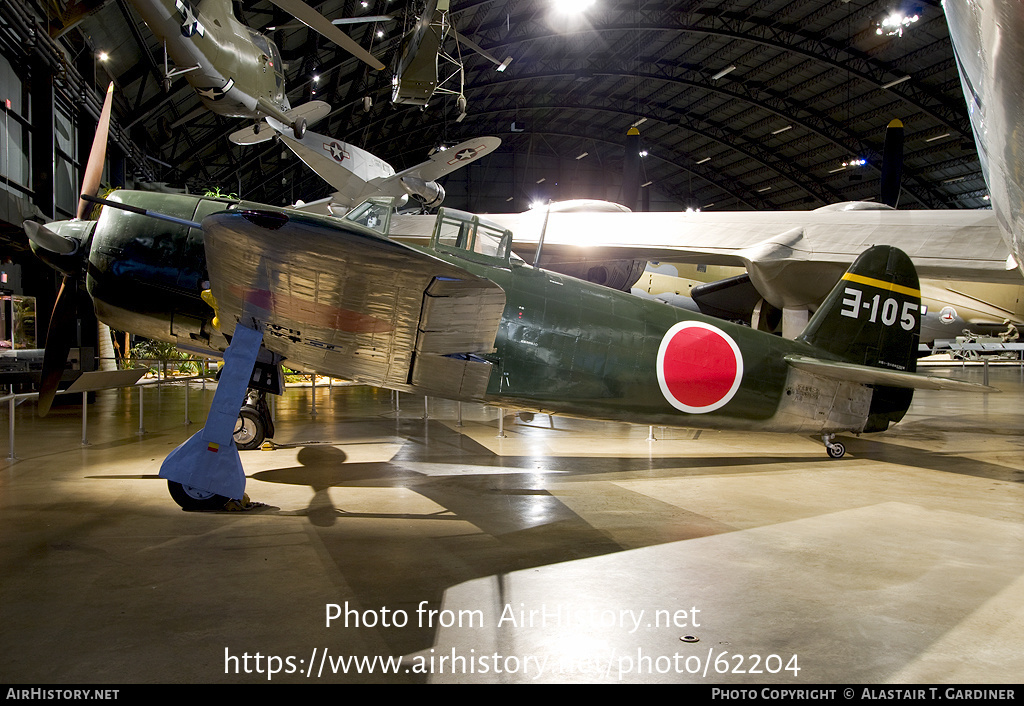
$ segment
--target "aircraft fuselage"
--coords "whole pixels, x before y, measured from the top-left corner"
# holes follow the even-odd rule
[[[805,340],[788,340],[529,266],[506,250],[495,257],[451,247],[406,245],[348,221],[262,207],[184,195],[114,192],[117,200],[203,223],[203,231],[105,207],[89,242],[87,286],[99,318],[113,327],[193,349],[223,350],[238,322],[262,331],[266,348],[283,357],[288,367],[415,393],[478,401],[510,408],[645,424],[816,433],[879,431],[902,417],[911,398],[910,390],[838,380],[789,365],[787,355],[912,371],[920,322],[916,274],[910,287],[887,289],[872,278],[841,284],[822,308],[836,312]],[[221,330],[213,329],[214,312],[200,297],[206,287],[215,295]],[[817,340],[834,341],[835,352],[812,345]]]
[[[243,24],[234,16],[230,0],[130,0],[154,35],[164,42],[169,56],[208,109],[223,116],[261,119],[271,106],[281,112],[291,108],[285,93],[283,64],[277,47],[269,38]]]

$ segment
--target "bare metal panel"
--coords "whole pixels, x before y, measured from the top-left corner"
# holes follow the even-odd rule
[[[785,431],[797,433],[813,433],[846,431],[861,432],[866,424],[873,393],[871,388],[857,383],[830,379],[808,373],[801,370],[791,369],[787,380],[786,391],[776,414],[766,427],[772,430]]]
[[[504,291],[488,282],[464,280],[434,280],[425,293],[415,349],[421,353],[447,354],[452,353],[484,353],[493,351],[495,334],[505,305]]]
[[[417,354],[413,368],[412,383],[417,390],[425,394],[435,394],[450,398],[483,401],[493,366],[489,363],[477,360],[467,360],[436,355],[425,355]]]
[[[243,302],[247,302],[249,315],[264,329],[264,345],[286,358],[285,365],[300,370],[325,373],[373,385],[401,386],[408,384],[425,291],[436,276],[471,281],[478,292],[496,290],[504,302],[500,288],[436,257],[387,239],[371,231],[325,219],[294,216],[283,222],[250,222],[243,214],[221,213],[204,220],[208,265],[224,333],[230,333],[242,314]],[[494,319],[489,337],[492,345],[497,324]]]

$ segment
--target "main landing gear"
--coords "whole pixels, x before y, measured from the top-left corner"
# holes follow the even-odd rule
[[[845,447],[842,443],[834,442],[835,434],[823,434],[822,439],[825,445],[828,455],[832,458],[840,458],[844,456],[846,451]]]
[[[275,431],[274,424],[266,398],[266,392],[250,389],[247,393],[245,402],[241,408],[234,429],[233,438],[238,450],[249,450],[258,449],[267,438],[273,438]]]

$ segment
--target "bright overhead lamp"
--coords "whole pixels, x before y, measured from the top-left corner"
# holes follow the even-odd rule
[[[708,162],[712,159],[710,157],[706,157],[696,162],[697,166],[698,165]]]
[[[888,89],[894,86],[909,80],[913,77],[909,75],[903,77],[887,83],[881,86],[882,89]]]
[[[588,156],[589,152],[585,151],[584,151],[575,158],[576,160],[580,160]]]
[[[106,52],[101,51],[97,55],[97,59],[102,62],[104,62],[108,60],[110,55]]]
[[[828,173],[830,174],[845,170],[846,166],[845,165],[838,168],[829,171]]]
[[[535,182],[538,184],[540,184],[546,181],[546,178],[543,178],[543,177]]]
[[[648,181],[641,185],[641,188],[644,188],[649,186],[654,183],[652,182],[654,181]]]
[[[939,140],[950,136],[950,133],[947,132],[940,135],[934,136],[925,140],[927,142],[931,142]]]
[[[595,0],[555,0],[553,4],[556,10],[566,13],[575,13],[582,12],[590,7],[594,4]]]
[[[718,80],[720,79],[737,68],[735,65],[730,65],[712,76],[712,80]]]
[[[758,193],[762,193],[772,189],[771,185],[763,188],[757,190]]]
[[[642,117],[637,120],[631,124],[631,127],[635,128],[644,123],[647,121],[647,117]]]
[[[646,157],[650,154],[649,153],[647,150],[643,150],[639,152],[639,156],[642,157]]]
[[[781,133],[792,129],[793,125],[788,125],[786,126],[771,132],[772,135],[777,135]]]

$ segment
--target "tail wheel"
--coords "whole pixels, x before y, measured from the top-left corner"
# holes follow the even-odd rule
[[[293,132],[295,139],[302,139],[306,130],[307,123],[305,118],[300,118],[293,124]]]
[[[842,458],[845,454],[845,446],[842,444],[837,442],[831,444],[826,447],[828,455],[833,458]]]
[[[259,449],[266,437],[266,429],[263,417],[258,411],[250,407],[240,409],[239,417],[236,421],[233,437],[238,450],[248,450]]]
[[[171,497],[184,511],[210,511],[223,509],[229,498],[172,481],[168,481],[168,487]]]

